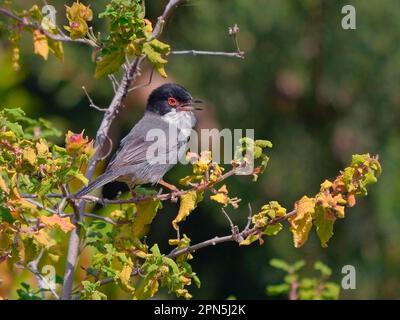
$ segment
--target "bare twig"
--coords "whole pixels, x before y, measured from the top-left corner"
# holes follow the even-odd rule
[[[248,230],[250,227],[252,220],[253,211],[250,203],[248,203],[248,207],[249,213],[247,220],[248,220],[244,230]]]
[[[45,251],[43,248],[36,259],[32,261],[27,264],[26,269],[30,271],[35,277],[38,283],[39,287],[43,290],[48,290],[51,292],[55,299],[59,300],[59,297],[55,290],[53,286],[53,284],[49,283],[46,278],[40,273],[38,269],[38,265],[43,256],[43,255]]]
[[[107,78],[109,78],[111,82],[113,87],[114,93],[116,93],[120,84],[119,83],[115,76],[116,75],[111,74],[107,76],[109,77]]]
[[[144,84],[135,86],[129,89],[128,92],[130,92],[134,90],[149,86],[151,84],[154,72],[154,68],[152,68],[148,82]]]
[[[89,101],[89,106],[99,111],[103,112],[107,111],[107,108],[101,108],[96,105],[93,100],[90,96],[85,87],[86,86],[82,86],[82,88]]]
[[[211,51],[210,51],[190,50],[181,50],[177,51],[171,51],[170,55],[171,54],[176,55],[182,55],[189,54],[194,56],[199,55],[208,55],[215,56],[234,57],[244,59],[244,53],[243,51],[233,52]]]
[[[42,209],[48,211],[50,213],[58,215],[59,214],[58,210],[54,210],[45,206],[42,204],[30,198],[25,198],[25,200],[40,209]]]
[[[84,213],[83,215],[86,217],[88,217],[104,221],[105,222],[109,223],[113,225],[123,224],[129,222],[122,221],[124,222],[115,221],[110,218],[94,214],[90,213]]]

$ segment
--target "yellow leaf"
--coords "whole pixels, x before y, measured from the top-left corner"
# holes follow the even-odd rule
[[[321,185],[321,190],[328,189],[333,186],[332,182],[328,181],[330,180],[325,180]]]
[[[39,142],[36,143],[36,148],[38,152],[39,155],[47,155],[49,151],[49,148],[46,142],[42,139],[40,139]]]
[[[65,233],[72,231],[75,227],[71,222],[69,217],[63,217],[63,218],[57,215],[53,215],[49,217],[45,216],[41,216],[41,221],[46,225],[51,227],[56,226],[57,226]]]
[[[56,245],[56,241],[49,236],[45,229],[42,229],[37,232],[37,233],[33,235],[33,238],[40,244],[48,249],[53,246]]]
[[[228,194],[228,190],[225,184],[224,185],[216,191],[220,192],[218,193],[223,193]]]
[[[23,152],[23,159],[27,161],[27,162],[33,166],[35,166],[37,162],[37,157],[35,152],[33,148],[26,148]]]
[[[203,193],[198,192],[194,191],[190,191],[181,196],[180,208],[176,217],[172,222],[173,227],[177,230],[179,229],[178,224],[179,222],[184,221],[189,214],[196,208],[198,202],[202,201],[202,197]]]
[[[0,189],[4,191],[4,193],[9,194],[10,190],[5,181],[0,174]]]
[[[33,39],[34,49],[34,53],[41,56],[47,61],[49,50],[48,42],[46,37],[41,31],[37,30],[33,31]]]
[[[0,138],[8,141],[12,141],[11,142],[16,140],[16,136],[14,132],[12,131],[1,131],[0,134]]]
[[[228,204],[229,200],[228,196],[224,193],[217,193],[217,194],[210,196],[210,199],[215,201],[224,205]]]
[[[48,39],[48,45],[51,52],[58,58],[63,61],[64,59],[64,53],[63,46],[62,42],[58,41],[55,41],[51,39]]]
[[[78,172],[75,175],[74,173],[74,178],[78,179],[80,181],[86,186],[88,185],[88,180],[82,173]]]
[[[143,201],[136,204],[137,212],[132,228],[133,236],[138,238],[142,238],[147,232],[148,227],[152,222],[159,208],[161,208],[161,202],[158,200],[149,200],[147,201]]]
[[[306,241],[308,237],[309,232],[312,226],[312,217],[314,213],[315,207],[315,199],[305,196],[295,203],[296,214],[288,218],[288,220],[291,225],[290,229],[293,234],[293,238],[294,246],[297,248],[301,247]]]
[[[118,276],[121,284],[122,289],[128,292],[134,292],[135,288],[130,285],[130,281],[132,274],[133,269],[132,265],[128,264],[125,264],[120,272]]]

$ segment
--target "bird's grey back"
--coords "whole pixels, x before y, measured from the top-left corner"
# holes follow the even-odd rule
[[[176,139],[170,139],[170,124],[157,114],[150,112],[146,112],[140,121],[135,125],[127,136],[121,140],[120,146],[114,157],[110,162],[105,172],[110,172],[118,170],[120,173],[118,180],[133,184],[156,183],[161,179],[169,169],[177,163],[178,150],[185,147],[187,141],[181,141]],[[153,135],[157,136],[163,132],[165,135],[165,143],[157,143],[157,155],[158,159],[165,159],[165,162],[157,163],[153,163],[154,159],[148,151],[151,146],[154,146],[157,140],[150,140],[148,136]]]

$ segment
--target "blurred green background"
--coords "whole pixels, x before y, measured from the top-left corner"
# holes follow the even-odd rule
[[[346,166],[354,153],[379,153],[384,172],[377,185],[371,186],[369,196],[359,200],[357,206],[346,211],[346,218],[335,224],[335,234],[326,249],[322,249],[313,231],[309,242],[301,249],[294,249],[288,227],[276,237],[268,238],[263,246],[239,247],[231,242],[196,252],[192,265],[202,280],[202,288],[192,290],[194,298],[225,298],[231,295],[241,298],[265,299],[265,285],[280,282],[281,274],[267,265],[270,258],[275,257],[292,262],[300,258],[306,259],[310,267],[315,260],[322,260],[333,269],[333,279],[340,282],[342,266],[349,264],[355,266],[357,273],[357,290],[342,290],[341,299],[398,299],[400,295],[400,203],[397,198],[400,193],[400,45],[400,2],[396,0],[340,1],[324,0],[191,0],[177,10],[166,25],[162,39],[171,44],[174,50],[189,49],[228,51],[236,50],[226,29],[236,23],[240,26],[239,42],[246,55],[246,59],[204,56],[169,56],[167,70],[170,80],[186,86],[196,97],[202,97],[210,103],[201,116],[199,126],[206,128],[254,128],[256,137],[271,140],[274,144],[268,169],[256,184],[247,177],[235,177],[227,181],[231,194],[244,199],[241,208],[228,210],[235,223],[245,224],[247,213],[246,205],[249,201],[255,210],[268,201],[277,200],[289,209],[303,194],[314,196],[324,178],[333,178],[340,169]],[[61,130],[85,131],[92,138],[103,115],[90,107],[80,86],[84,84],[99,106],[107,106],[113,94],[109,80],[95,81],[90,49],[80,44],[66,44],[64,63],[51,56],[47,62],[32,54],[32,40],[28,34],[22,40],[22,71],[16,72],[11,69],[9,43],[3,38],[0,42],[0,107],[21,107],[32,117],[42,117],[54,121]],[[184,233],[191,235],[193,243],[231,232],[217,204],[208,201],[201,204],[182,226]],[[132,92],[126,101],[126,106],[113,125],[111,135],[114,140],[121,139],[142,114],[149,87]],[[177,204],[165,203],[163,212],[157,216],[148,238],[147,243],[158,242],[165,253],[169,250],[167,239],[176,236],[170,223],[177,211]],[[346,4],[355,5],[357,15],[357,30],[343,30],[341,26],[341,9]],[[147,15],[154,23],[167,1],[147,1]],[[168,174],[166,181],[176,182],[190,169],[178,166]],[[65,24],[63,1],[47,1],[58,9],[57,24]],[[81,1],[91,5],[96,14],[103,11],[106,0]],[[111,184],[103,192],[110,197],[120,185]],[[26,8],[36,2],[19,0],[20,8]],[[138,82],[145,83],[149,74],[148,66]],[[94,25],[96,31],[104,29],[103,20]],[[158,85],[162,80],[156,75],[153,84]],[[161,293],[159,297],[169,297]]]

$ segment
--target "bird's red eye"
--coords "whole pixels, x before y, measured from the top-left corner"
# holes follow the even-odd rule
[[[176,106],[177,104],[177,100],[175,98],[171,97],[169,97],[168,100],[168,104],[171,106]]]

